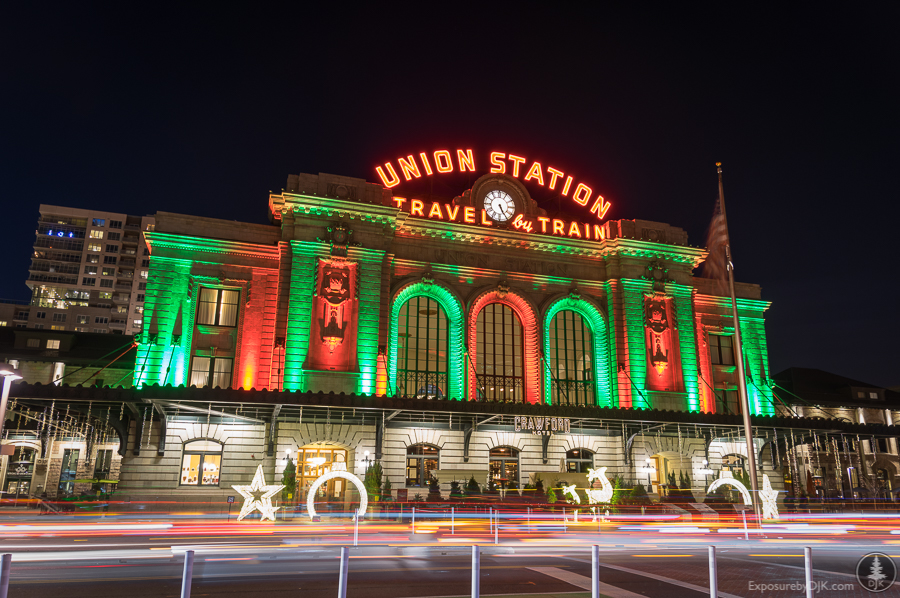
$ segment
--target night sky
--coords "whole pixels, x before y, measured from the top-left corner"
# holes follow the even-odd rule
[[[722,161],[737,280],[761,284],[764,298],[773,302],[766,319],[772,373],[794,366],[815,367],[883,386],[899,386],[897,241],[900,116],[898,3],[858,3],[839,12],[822,12],[823,5],[757,5],[735,13],[722,4],[696,9],[579,12],[562,3],[513,4],[492,8],[447,4],[358,10],[354,3],[328,3],[335,11],[310,9],[311,2],[262,13],[220,4],[162,10],[154,5],[98,8],[42,3],[32,12],[6,5],[0,12],[0,191],[5,209],[0,226],[0,247],[8,265],[0,293],[4,299],[29,299],[26,279],[39,203],[141,214],[168,211],[264,223],[268,191],[283,188],[288,174],[325,172],[377,180],[374,166],[405,154],[473,146],[484,157],[492,148],[542,160],[577,175],[614,204],[607,218],[655,220],[686,228],[692,245],[704,245],[717,193],[715,161]],[[568,217],[587,217],[586,209],[571,204]]]

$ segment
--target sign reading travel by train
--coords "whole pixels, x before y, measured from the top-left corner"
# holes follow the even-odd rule
[[[476,216],[476,208],[469,206],[462,207],[457,205],[431,201],[428,205],[421,200],[394,196],[392,200],[399,209],[409,212],[409,216],[484,226],[491,226],[496,222],[486,209],[479,210],[480,217]],[[508,225],[517,230],[526,233],[537,233],[589,240],[604,240],[606,236],[605,224],[599,225],[539,216],[532,218],[516,213]],[[497,224],[504,224],[499,219]]]
[[[590,212],[602,220],[605,216],[611,205],[602,195],[594,194],[593,189],[584,182],[576,180],[575,176],[549,165],[545,166],[540,162],[510,153],[494,151],[489,153],[489,172],[493,174],[504,174],[539,185],[553,191],[558,191],[563,197],[569,197],[577,204],[585,207],[590,206]],[[397,167],[390,161],[381,166],[376,166],[376,171],[384,187],[389,189],[401,184],[401,175],[405,181],[454,172],[477,172],[476,159],[473,149],[457,149],[455,153],[456,161],[449,150],[442,149],[429,153],[420,151],[417,155],[411,154],[397,159]]]

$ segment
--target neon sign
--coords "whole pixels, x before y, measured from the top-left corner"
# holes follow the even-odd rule
[[[515,431],[530,431],[535,435],[550,435],[554,432],[570,433],[571,425],[569,418],[543,417],[515,416]]]
[[[595,195],[591,187],[559,169],[549,165],[545,167],[541,162],[531,161],[528,167],[529,160],[522,156],[495,151],[489,153],[490,174],[506,174],[547,188],[571,199],[581,206],[590,206],[590,212],[602,220],[605,216],[611,205],[602,195]],[[376,166],[376,172],[385,188],[390,189],[401,183],[401,176],[406,181],[439,174],[472,172],[476,171],[476,160],[472,149],[456,149],[455,156],[448,150],[438,150],[429,155],[427,152],[419,152],[417,156],[412,154],[397,159],[397,167],[390,161],[381,166]]]
[[[480,214],[476,217],[476,208],[469,206],[461,206],[438,202],[430,202],[428,209],[422,200],[393,196],[392,200],[399,209],[408,211],[410,216],[429,219],[491,227],[494,223],[483,209],[479,210]],[[511,222],[512,228],[523,232],[544,234],[589,240],[605,240],[606,230],[603,225],[583,223],[539,216],[532,219],[519,213]]]

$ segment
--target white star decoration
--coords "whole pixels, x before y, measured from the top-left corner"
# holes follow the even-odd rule
[[[262,465],[260,464],[250,485],[236,485],[232,486],[245,500],[237,520],[240,521],[253,512],[257,510],[261,513],[261,521],[269,520],[275,522],[275,512],[278,507],[273,506],[271,498],[283,489],[284,485],[266,485]],[[258,499],[256,494],[262,492]]]
[[[759,494],[762,500],[763,517],[767,519],[777,519],[779,514],[777,504],[777,500],[778,492],[772,488],[768,475],[764,475],[763,482],[763,489]]]

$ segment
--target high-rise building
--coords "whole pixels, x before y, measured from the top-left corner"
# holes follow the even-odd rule
[[[32,294],[29,306],[10,306],[11,316],[0,317],[7,325],[25,328],[133,335],[142,331],[144,294],[149,267],[149,256],[142,232],[154,229],[154,218],[48,205],[41,205],[27,284]]]

